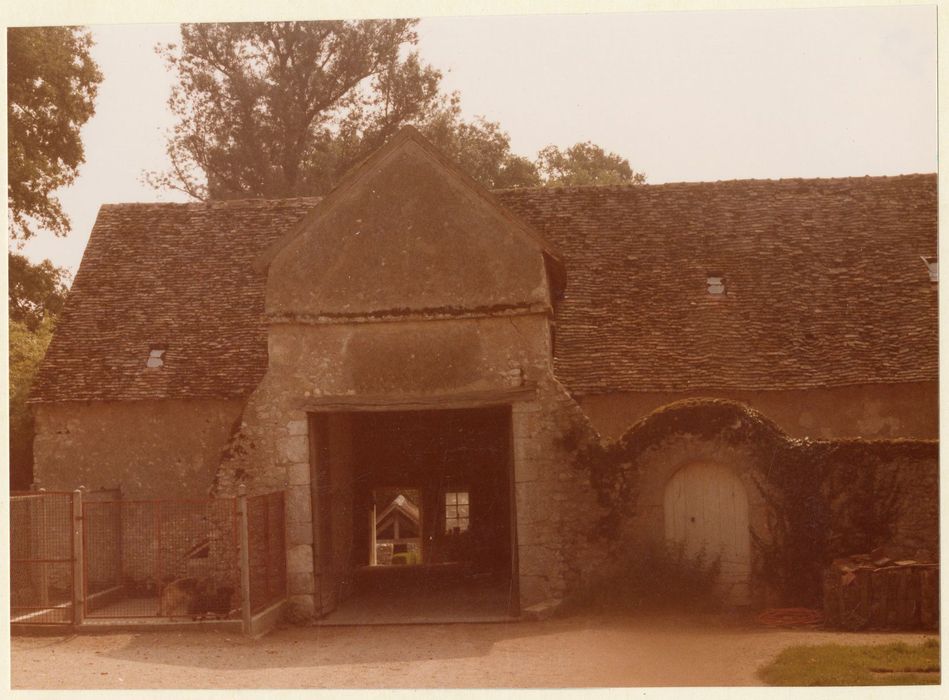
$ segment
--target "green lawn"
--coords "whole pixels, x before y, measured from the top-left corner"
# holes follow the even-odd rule
[[[920,684],[938,684],[940,680],[939,641],[934,639],[918,645],[899,643],[880,645],[855,645],[847,646],[833,644],[791,647],[781,652],[775,660],[758,671],[759,677],[767,684],[777,686],[905,685]]]

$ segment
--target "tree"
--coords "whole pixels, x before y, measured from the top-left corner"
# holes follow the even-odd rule
[[[48,316],[35,330],[31,330],[25,322],[9,320],[10,424],[10,488],[21,489],[29,487],[32,477],[34,424],[31,412],[26,402],[34,378],[52,336],[53,318]]]
[[[8,207],[11,225],[10,234],[13,240],[24,240],[34,235],[36,225],[63,236],[69,231],[69,221],[53,191],[73,182],[85,157],[79,129],[94,114],[94,102],[102,75],[89,53],[93,41],[86,30],[76,27],[8,28]]]
[[[54,319],[63,307],[68,289],[67,284],[69,275],[66,269],[54,267],[48,259],[38,264],[31,263],[25,256],[8,251],[9,294],[8,299],[10,320],[22,324],[30,331],[36,331],[45,320]]]
[[[21,244],[40,228],[65,236],[71,224],[54,192],[74,181],[85,156],[79,130],[94,113],[94,102],[102,76],[90,53],[92,41],[89,31],[76,27],[8,28],[8,206],[11,242]],[[24,256],[11,252],[7,254],[9,267],[10,470],[11,486],[22,489],[30,484],[32,471],[33,419],[26,402],[34,377],[49,342],[57,313],[62,309],[66,293],[67,273],[47,260],[39,264],[30,263]]]
[[[547,146],[538,153],[537,166],[545,186],[615,185],[622,184],[643,184],[646,178],[645,174],[633,171],[628,160],[614,153],[606,153],[603,148],[588,141],[563,150],[553,145]]]
[[[63,307],[67,291],[68,272],[64,269],[55,267],[47,260],[37,264],[31,263],[25,256],[10,252],[8,256],[9,282],[9,340],[10,480],[11,488],[27,488],[32,480],[33,453],[32,448],[34,431],[32,415],[26,402],[33,380],[50,341],[57,316]]]
[[[417,19],[297,22],[181,25],[181,47],[170,44],[157,49],[179,78],[168,104],[178,119],[166,148],[173,167],[167,172],[146,174],[146,180],[155,187],[179,190],[198,199],[316,195],[328,192],[345,172],[407,123],[414,123],[487,186],[508,186],[537,181],[529,162],[511,155],[508,136],[495,124],[482,119],[470,124],[461,120],[457,95],[444,96],[439,90],[441,72],[422,63],[415,51]]]
[[[541,182],[535,164],[528,159],[511,153],[509,135],[501,129],[499,124],[479,117],[473,122],[467,123],[460,119],[457,96],[453,96],[451,107],[433,116],[419,126],[429,140],[467,173],[486,187],[492,189],[525,186],[539,186]]]

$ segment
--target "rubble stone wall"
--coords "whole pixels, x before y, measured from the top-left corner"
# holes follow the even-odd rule
[[[39,486],[51,490],[119,488],[125,499],[191,498],[207,496],[221,455],[244,405],[242,400],[151,400],[147,401],[71,402],[35,405],[36,426],[34,474]]]
[[[579,403],[601,434],[611,439],[618,439],[628,427],[658,408],[683,399],[711,396],[740,402],[758,410],[776,423],[791,437],[822,439],[856,438],[875,439],[907,438],[918,439],[936,439],[939,431],[938,382],[905,382],[901,383],[814,388],[797,390],[697,390],[689,392],[619,392],[578,397]]]
[[[522,605],[530,605],[550,597],[559,598],[593,565],[589,535],[594,521],[595,498],[582,472],[576,471],[558,441],[569,422],[585,420],[574,401],[552,376],[546,314],[530,314],[475,318],[404,321],[396,323],[279,324],[272,327],[270,337],[270,366],[266,377],[249,400],[238,432],[217,475],[217,493],[232,494],[239,482],[247,484],[249,494],[287,488],[288,579],[292,606],[301,617],[316,615],[335,597],[328,591],[315,591],[316,577],[323,586],[336,586],[329,578],[341,576],[340,561],[324,566],[315,559],[308,411],[321,401],[361,396],[425,401],[536,386],[532,396],[512,402],[518,546]]]

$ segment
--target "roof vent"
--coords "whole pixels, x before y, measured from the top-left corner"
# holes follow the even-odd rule
[[[931,282],[938,282],[938,264],[936,256],[920,256],[923,261],[926,264]]]
[[[151,368],[158,368],[163,366],[163,356],[166,350],[165,347],[159,346],[154,346],[149,350],[149,355],[146,361],[146,367]]]
[[[723,296],[725,293],[725,285],[724,276],[720,273],[716,272],[707,274],[707,290],[710,295],[715,296]]]

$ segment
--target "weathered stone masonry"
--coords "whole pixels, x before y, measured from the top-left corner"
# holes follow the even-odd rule
[[[345,594],[355,546],[354,427],[366,412],[500,407],[509,410],[517,577],[521,606],[568,595],[596,573],[610,544],[591,537],[604,508],[563,438],[580,430],[590,441],[620,437],[629,426],[669,402],[688,397],[730,398],[761,410],[793,438],[934,438],[937,414],[936,287],[918,256],[935,253],[935,177],[859,178],[484,191],[409,128],[351,172],[328,197],[173,205],[109,205],[102,208],[64,314],[34,387],[36,481],[47,489],[120,488],[125,499],[233,496],[240,483],[252,494],[287,489],[287,575],[294,612],[304,619],[327,611]],[[645,475],[620,545],[663,539],[663,491],[675,473],[696,461],[724,465],[741,479],[755,530],[767,519],[751,476],[754,450],[685,433],[649,447],[635,466]],[[896,527],[896,539],[926,545],[936,538],[938,468],[934,451],[899,447],[888,462],[910,495]],[[318,512],[319,461],[329,478],[333,513]],[[712,298],[704,286],[710,269],[724,270],[726,294]],[[155,346],[165,349],[163,366],[147,369],[144,361]],[[322,526],[331,529],[331,551],[320,551]],[[327,447],[329,465],[316,457]]]

